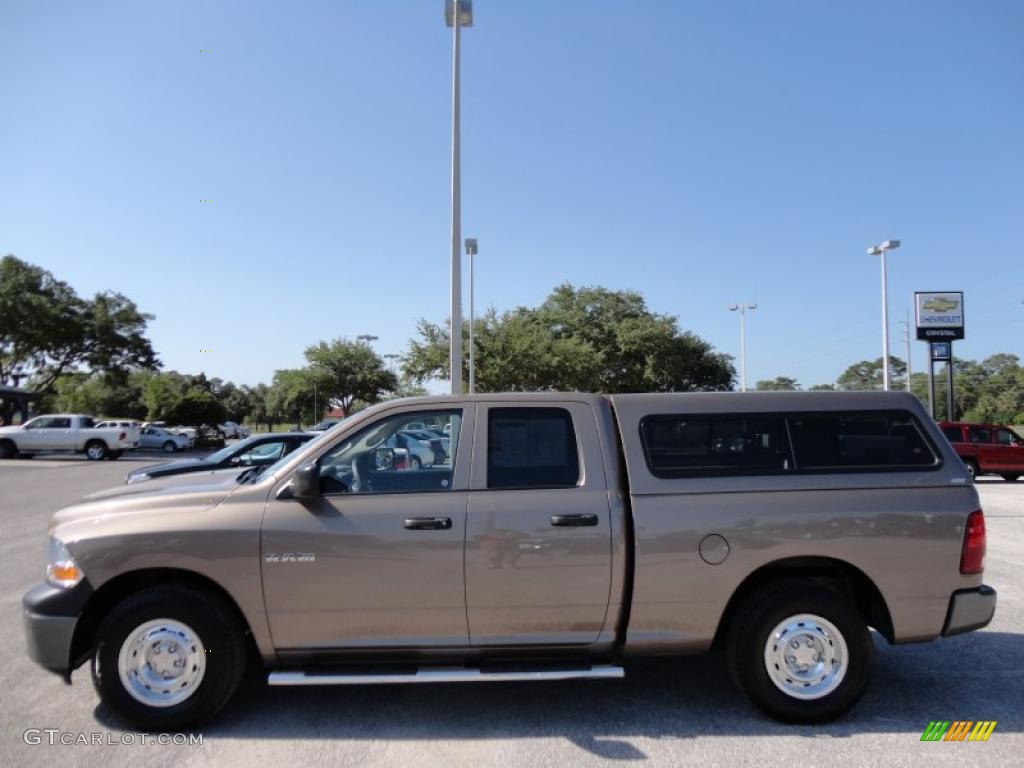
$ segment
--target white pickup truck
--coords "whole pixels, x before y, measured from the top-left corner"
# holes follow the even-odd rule
[[[75,414],[40,415],[21,425],[0,427],[0,458],[13,458],[21,454],[29,455],[46,452],[64,452],[85,453],[89,460],[118,459],[125,450],[129,450],[139,445],[140,433],[139,427],[96,428],[94,419],[90,416]]]

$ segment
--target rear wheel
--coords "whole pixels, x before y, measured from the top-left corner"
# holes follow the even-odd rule
[[[1019,479],[1020,475],[1015,473],[1008,473],[1002,475],[1003,479],[1008,482],[1014,482]]]
[[[980,471],[978,467],[977,462],[973,459],[964,459],[964,463],[971,478],[976,478],[980,475]]]
[[[786,585],[759,592],[739,608],[740,612],[730,628],[728,652],[730,667],[738,683],[756,705],[772,717],[785,722],[818,723],[835,719],[849,710],[863,694],[869,681],[873,647],[869,632],[861,616],[843,595],[821,587],[798,585]]]
[[[86,456],[89,460],[96,461],[106,459],[109,452],[107,445],[103,442],[99,440],[93,440],[86,444],[85,449]]]
[[[165,452],[170,453],[174,453],[177,449],[177,445],[172,441],[168,440],[163,443],[162,447]]]
[[[234,693],[243,675],[245,660],[243,629],[223,602],[204,590],[183,586],[164,586],[147,589],[131,596],[114,608],[100,626],[92,667],[94,684],[104,703],[131,725],[148,730],[174,729],[211,717],[224,706]]]
[[[9,459],[14,458],[17,453],[16,447],[10,440],[2,440],[0,443],[0,459]]]
[[[107,457],[108,460],[117,460],[123,455],[124,451],[120,450],[110,451]]]
[[[422,462],[420,458],[416,456],[412,456],[410,460],[410,465],[413,470],[420,470],[422,467]]]

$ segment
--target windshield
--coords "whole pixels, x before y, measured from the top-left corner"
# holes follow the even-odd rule
[[[239,449],[243,450],[248,446],[257,441],[259,437],[252,437],[224,447],[205,458],[204,461],[207,462],[218,463],[226,460],[236,453]]]
[[[346,423],[352,417],[347,417],[328,429],[297,448],[292,452],[282,457],[272,464],[257,468],[251,474],[248,472],[244,473],[238,478],[240,482],[247,480],[253,480],[262,475],[274,473],[284,464],[294,458],[295,451],[303,450],[311,445],[317,444],[328,438],[333,436],[336,432],[339,425]]]

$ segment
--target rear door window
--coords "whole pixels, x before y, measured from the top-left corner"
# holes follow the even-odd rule
[[[851,412],[792,416],[788,419],[797,467],[801,469],[847,469],[889,467],[920,468],[937,466],[938,459],[921,432],[912,415],[894,412]]]
[[[534,408],[490,408],[488,414],[487,487],[492,489],[576,487],[580,479],[580,465],[577,442],[571,415],[567,409],[555,407],[538,407]]]
[[[659,415],[643,418],[640,426],[642,442],[648,467],[653,475],[665,478],[722,474],[761,474],[789,471],[793,466],[784,418],[780,416],[709,416]]]
[[[947,439],[952,443],[958,443],[963,441],[962,427],[952,427],[946,426],[942,430]]]
[[[969,427],[968,432],[969,442],[974,443],[988,443],[992,442],[992,432],[989,428]]]

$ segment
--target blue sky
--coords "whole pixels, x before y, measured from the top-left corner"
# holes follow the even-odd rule
[[[759,302],[748,323],[748,379],[792,375],[804,385],[831,381],[852,361],[880,356],[879,264],[864,249],[890,236],[904,241],[889,261],[894,352],[903,353],[899,325],[913,290],[966,290],[967,337],[957,354],[978,359],[999,350],[1024,355],[1024,4],[1013,0],[811,2],[475,0],[475,26],[464,34],[463,105],[464,235],[478,237],[477,306],[534,305],[560,282],[641,290],[653,310],[672,314],[724,352],[738,352],[738,319],[726,306],[737,301]],[[440,321],[448,312],[450,40],[439,0],[359,2],[0,2],[0,250],[48,268],[82,293],[120,290],[156,316],[149,333],[166,367],[249,383],[270,379],[273,369],[301,365],[303,346],[324,338],[374,333],[378,352],[402,352],[419,316]],[[914,342],[915,366],[924,364],[924,345]]]

